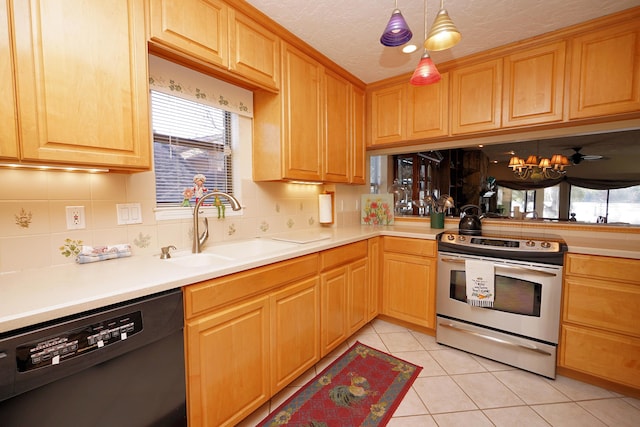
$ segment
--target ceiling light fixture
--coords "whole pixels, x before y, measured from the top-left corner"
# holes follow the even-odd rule
[[[397,6],[397,0],[395,2],[395,8],[392,13],[391,17],[379,41],[385,46],[392,47],[400,46],[408,42],[412,37],[412,33],[409,27]]]
[[[433,51],[438,51],[448,49],[456,45],[461,39],[461,34],[449,16],[447,11],[444,7],[444,0],[441,0],[441,5],[430,31],[424,42],[424,48]]]
[[[441,77],[426,48],[415,70],[409,82],[413,85],[428,85],[440,81]],[[425,39],[427,32],[427,1],[425,0],[424,3],[424,21],[425,19],[424,27]]]
[[[565,167],[570,165],[568,158],[560,154],[554,154],[551,159],[545,158],[538,160],[538,156],[534,155],[529,155],[526,161],[514,155],[510,159],[508,167],[512,169],[516,178],[523,180],[527,180],[558,179],[566,174]]]

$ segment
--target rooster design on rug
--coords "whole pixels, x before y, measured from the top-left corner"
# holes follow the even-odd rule
[[[338,385],[329,391],[329,398],[337,405],[343,407],[350,407],[356,404],[371,394],[378,394],[369,390],[370,387],[367,379],[354,372],[351,372],[347,375],[351,376],[350,385]]]

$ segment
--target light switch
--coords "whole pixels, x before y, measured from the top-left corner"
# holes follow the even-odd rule
[[[140,203],[130,203],[128,204],[117,204],[116,207],[117,209],[118,225],[137,224],[142,223],[141,208]]]

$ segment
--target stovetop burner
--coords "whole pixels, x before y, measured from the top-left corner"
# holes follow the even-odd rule
[[[438,236],[438,250],[448,252],[518,260],[524,261],[543,262],[562,266],[564,253],[567,249],[566,243],[560,238],[556,236],[545,236],[521,233],[500,233],[482,232],[477,235],[464,234],[456,230],[446,230]]]

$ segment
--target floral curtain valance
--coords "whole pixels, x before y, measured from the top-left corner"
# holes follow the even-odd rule
[[[233,85],[149,54],[149,85],[151,89],[205,104],[247,117],[253,117],[253,95],[251,91]]]

